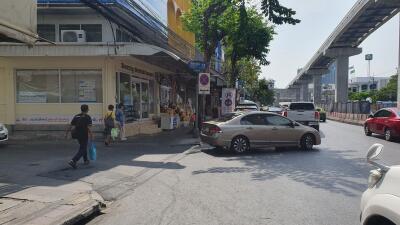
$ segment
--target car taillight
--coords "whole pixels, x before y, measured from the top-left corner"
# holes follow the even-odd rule
[[[282,116],[287,117],[288,115],[287,111],[284,111],[282,114]]]
[[[320,118],[320,113],[317,111],[315,111],[315,119],[319,120]]]
[[[221,131],[221,130],[218,126],[214,126],[209,128],[209,133],[212,134],[220,133]]]

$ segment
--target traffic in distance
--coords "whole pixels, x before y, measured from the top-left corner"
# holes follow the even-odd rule
[[[254,102],[248,100],[237,106],[235,112],[226,115],[216,120],[207,121],[202,124],[201,141],[221,150],[229,150],[241,154],[254,148],[263,147],[273,147],[277,150],[288,147],[297,147],[301,150],[312,150],[313,146],[321,144],[320,122],[326,122],[327,116],[325,110],[317,107],[311,102],[303,102],[283,103],[278,107],[260,107]],[[377,162],[384,146],[380,144],[373,144],[367,152],[367,162],[377,168],[370,171],[367,190],[362,195],[360,206],[360,222],[364,225],[395,225],[400,224],[400,166],[388,166]],[[383,108],[370,115],[364,124],[365,135],[370,136],[374,133],[381,135],[387,141],[395,141],[400,140],[400,110],[396,108]]]

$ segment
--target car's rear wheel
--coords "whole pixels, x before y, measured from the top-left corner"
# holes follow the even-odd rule
[[[236,137],[232,139],[231,146],[231,150],[237,153],[243,153],[249,150],[250,148],[250,146],[248,138],[244,136],[236,136]]]
[[[364,127],[364,131],[366,136],[371,136],[372,134],[372,133],[369,129],[368,125],[366,124]]]
[[[312,150],[313,148],[314,142],[315,144],[315,139],[314,135],[310,134],[305,134],[301,139],[301,149],[304,150]]]
[[[385,140],[388,141],[392,141],[393,139],[392,133],[390,129],[388,128],[386,128],[385,131],[384,135],[385,133]]]

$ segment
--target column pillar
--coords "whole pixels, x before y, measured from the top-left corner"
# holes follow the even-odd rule
[[[314,75],[313,78],[313,87],[314,85],[313,94],[313,100],[314,104],[319,105],[321,103],[322,97],[321,99],[322,91],[321,80],[321,76],[319,75]]]
[[[301,101],[303,101],[307,102],[308,100],[308,83],[304,82],[306,83],[302,83],[301,86],[300,91],[300,95]]]
[[[335,79],[336,86],[335,97],[335,102],[344,103],[348,102],[348,81],[349,73],[348,75],[349,61],[349,57],[347,56],[339,56],[341,57],[337,57],[336,61],[337,63],[337,73]]]
[[[336,59],[337,67],[337,71],[335,81],[336,86],[335,97],[335,102],[344,103],[348,102],[348,92],[349,62],[349,57],[352,56],[360,54],[363,50],[360,48],[334,48],[332,49],[328,49],[324,52],[324,56],[334,58]]]

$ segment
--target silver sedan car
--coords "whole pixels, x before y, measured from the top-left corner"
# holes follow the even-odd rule
[[[201,134],[201,141],[215,147],[227,148],[239,153],[247,152],[251,147],[286,147],[297,146],[304,150],[311,150],[313,146],[321,144],[321,138],[319,132],[313,128],[302,125],[285,117],[273,113],[256,111],[258,112],[237,112],[229,114],[217,120],[203,123]]]

